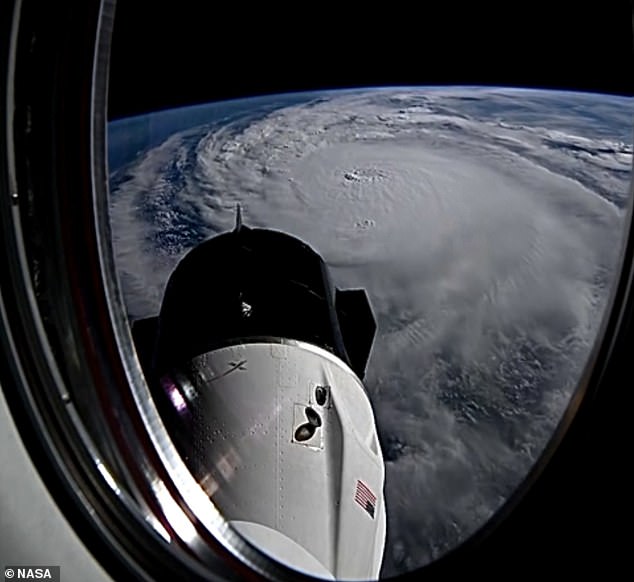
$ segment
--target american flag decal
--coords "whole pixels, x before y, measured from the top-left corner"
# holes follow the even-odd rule
[[[374,519],[376,504],[376,497],[368,487],[361,480],[357,480],[355,496],[355,501]]]

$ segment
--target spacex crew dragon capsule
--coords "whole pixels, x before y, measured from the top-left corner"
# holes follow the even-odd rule
[[[228,522],[249,542],[279,561],[307,574],[328,579],[378,579],[385,545],[386,515],[383,490],[385,469],[372,406],[362,383],[377,327],[365,289],[335,289],[323,258],[300,239],[279,231],[243,226],[239,206],[235,228],[201,243],[182,258],[167,283],[159,316],[133,322],[133,334],[139,357],[165,424],[187,466]]]

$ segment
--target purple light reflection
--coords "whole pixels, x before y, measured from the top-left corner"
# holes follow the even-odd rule
[[[183,416],[189,412],[187,403],[180,392],[175,382],[169,375],[165,375],[160,380],[161,385],[177,412]]]

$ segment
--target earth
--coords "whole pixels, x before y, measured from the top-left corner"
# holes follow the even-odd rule
[[[632,157],[632,99],[605,95],[504,88],[450,87],[446,88],[390,88],[281,95],[202,105],[114,121],[109,123],[110,211],[113,251],[130,320],[157,314],[167,279],[180,258],[201,241],[234,227],[236,203],[241,203],[245,225],[279,229],[304,239],[326,259],[337,286],[366,288],[379,326],[365,381],[375,412],[386,465],[385,491],[388,525],[382,576],[391,576],[422,566],[458,545],[488,521],[532,469],[566,410],[595,341],[618,268],[627,211]]]

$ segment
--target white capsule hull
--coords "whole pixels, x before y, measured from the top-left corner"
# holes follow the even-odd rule
[[[385,543],[384,464],[372,408],[362,383],[350,368],[330,352],[306,343],[280,340],[229,346],[196,357],[193,362],[198,376],[192,380],[198,393],[197,414],[203,414],[205,430],[196,435],[210,472],[201,482],[224,515],[244,537],[265,552],[297,569],[322,578],[351,579],[377,579],[381,565]]]

